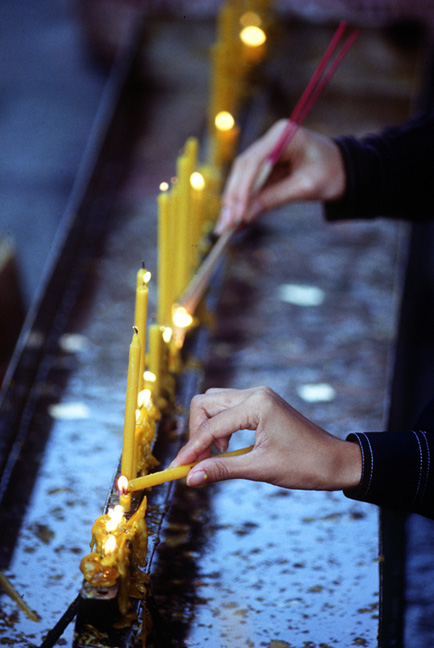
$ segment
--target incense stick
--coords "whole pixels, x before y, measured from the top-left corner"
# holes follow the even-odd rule
[[[170,468],[130,480],[128,486],[128,491],[131,492],[144,489],[170,481],[176,480],[185,477],[193,466],[197,465],[200,462],[198,461],[192,463],[172,468]],[[243,455],[251,451],[254,446],[252,445],[247,447],[232,451],[217,455],[217,457],[230,457]]]
[[[359,34],[359,30],[354,30],[347,39],[333,62],[330,62],[346,30],[347,25],[343,20],[339,25],[332,39],[309,82],[296,105],[280,138],[262,165],[253,186],[252,195],[258,193],[268,178],[274,166],[278,161],[283,150],[289,143],[329,82],[345,56]],[[233,227],[224,231],[196,273],[176,305],[186,309],[192,315],[206,290],[206,289],[217,264],[236,227]],[[330,65],[326,72],[326,67]]]

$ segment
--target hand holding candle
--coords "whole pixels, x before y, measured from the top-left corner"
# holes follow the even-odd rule
[[[286,488],[310,490],[337,490],[357,487],[360,481],[362,462],[358,444],[340,440],[304,417],[267,386],[243,390],[229,389],[213,389],[192,399],[190,411],[190,441],[180,450],[171,467],[197,462],[189,473],[188,484],[194,486],[207,482],[238,478],[262,481]],[[237,432],[245,429],[255,430],[255,443],[251,452],[228,460],[225,455],[218,457],[209,457],[209,447],[214,444],[220,451],[227,448],[231,436]]]
[[[129,480],[127,490],[129,492],[140,490],[164,483],[170,481],[176,480],[187,476],[191,468],[197,465],[198,461],[192,463],[175,467],[170,467],[164,470],[149,474],[144,476]],[[219,456],[225,458],[239,456],[250,452],[253,448],[253,446],[249,446],[237,450],[231,451]],[[123,484],[118,482],[118,487],[120,492],[123,492]],[[125,480],[122,481],[125,485]]]

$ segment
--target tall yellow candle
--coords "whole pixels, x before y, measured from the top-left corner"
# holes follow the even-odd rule
[[[152,392],[153,401],[158,407],[158,402],[160,395],[162,374],[163,368],[162,363],[163,345],[162,328],[158,324],[154,324],[149,327],[149,350],[148,367],[150,372],[155,376],[155,380],[149,385]]]
[[[148,286],[144,280],[150,276],[148,272],[148,275],[144,274],[142,285],[138,286],[136,289],[135,311],[134,324],[138,331],[141,349],[140,360],[138,388],[140,392],[144,386],[144,380],[143,376],[145,368],[146,331],[148,299]]]
[[[124,427],[123,446],[121,465],[121,473],[130,479],[136,476],[134,464],[136,414],[141,349],[139,335],[135,329],[130,346],[126,395]],[[127,495],[121,497],[121,503],[125,510],[129,510],[131,502],[131,497]]]
[[[159,324],[166,325],[170,322],[170,315],[173,296],[170,286],[172,278],[170,270],[173,269],[171,262],[171,231],[170,224],[171,210],[170,212],[171,194],[164,192],[159,194],[157,199],[158,205],[158,307],[157,311]]]
[[[190,232],[189,223],[189,206],[190,188],[189,159],[184,153],[177,158],[177,175],[178,181],[177,186],[179,198],[176,217],[177,229],[178,262],[175,271],[179,278],[181,294],[188,282],[189,276],[190,259],[192,251],[189,242],[189,236]]]
[[[169,242],[168,247],[168,251],[170,255],[170,265],[172,277],[170,288],[170,308],[182,292],[182,276],[178,272],[178,268],[180,267],[182,252],[178,243],[178,224],[179,190],[179,182],[172,186],[170,193],[170,207],[169,230],[168,236]]]
[[[205,180],[203,176],[200,172],[196,171],[190,175],[191,193],[191,218],[192,242],[196,251],[195,258],[195,270],[200,260],[200,243],[202,235],[204,216],[204,200]]]

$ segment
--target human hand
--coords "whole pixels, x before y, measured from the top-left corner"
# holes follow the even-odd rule
[[[238,156],[234,162],[226,184],[222,199],[222,211],[215,229],[216,233],[221,235],[224,231],[250,222],[259,216],[262,212],[291,201],[300,200],[314,200],[331,201],[341,199],[345,190],[345,172],[340,152],[336,144],[330,139],[300,127],[281,155],[264,186],[254,195],[255,183],[263,167],[287,124],[287,120],[279,120],[265,134]]]
[[[358,444],[340,440],[307,419],[267,386],[244,390],[228,389],[212,389],[192,400],[190,412],[190,440],[179,452],[170,467],[200,461],[190,471],[187,477],[187,484],[194,486],[207,482],[238,478],[267,482],[285,488],[312,490],[338,490],[357,487],[361,478],[361,454]],[[254,448],[248,454],[232,457],[210,457],[210,446],[214,445],[221,453],[227,449],[232,434],[243,429],[255,430]]]

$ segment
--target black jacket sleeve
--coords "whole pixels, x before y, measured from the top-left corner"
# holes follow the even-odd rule
[[[347,183],[345,195],[341,201],[325,203],[325,215],[328,220],[367,218],[382,216],[421,221],[434,219],[434,114],[424,114],[400,126],[388,129],[381,134],[371,135],[359,140],[353,137],[342,137],[335,140],[341,152],[345,166]]]
[[[358,433],[350,434],[346,439],[359,444],[362,455],[362,477],[359,485],[356,489],[343,491],[345,495],[350,498],[393,508],[398,508],[434,519],[434,432],[412,431],[407,433],[379,432]]]

